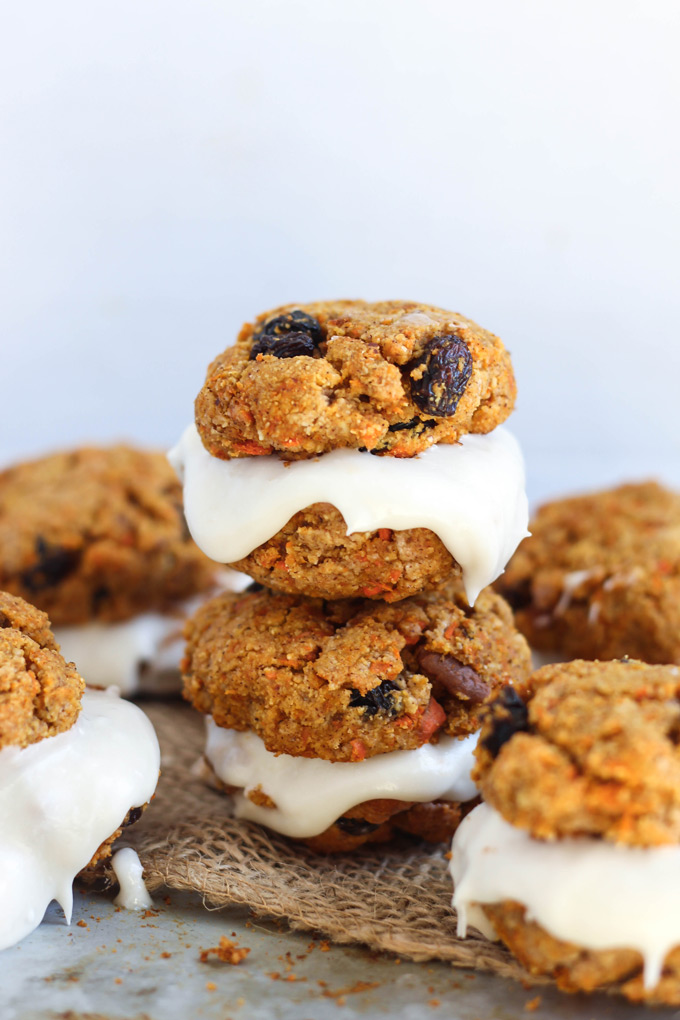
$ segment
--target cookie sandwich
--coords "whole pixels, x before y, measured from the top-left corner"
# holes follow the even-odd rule
[[[680,495],[654,482],[630,484],[588,495],[554,501],[540,508],[529,526],[533,536],[522,543],[496,587],[515,609],[517,623],[535,650],[557,658],[613,659],[627,656],[652,663],[680,663]]]
[[[19,598],[0,591],[0,845],[0,949],[13,945],[38,926],[50,901],[57,900],[70,922],[73,878],[86,867],[110,855],[112,844],[123,828],[136,820],[153,796],[158,781],[160,757],[158,743],[152,725],[142,711],[112,692],[88,690],[74,665],[61,656],[46,615]]]
[[[470,603],[496,578],[525,534],[528,518],[521,453],[513,436],[501,425],[515,405],[515,383],[509,356],[499,339],[459,314],[411,302],[338,301],[286,306],[264,314],[243,327],[235,343],[214,360],[195,403],[195,419],[169,457],[183,481],[185,510],[190,531],[201,549],[216,562],[232,565],[271,589],[329,599],[363,597],[392,603],[434,586],[454,572],[461,574]]]
[[[434,841],[449,839],[477,791],[470,775],[482,704],[508,682],[521,684],[529,673],[529,647],[514,626],[508,605],[489,589],[481,594],[474,609],[469,608],[460,580],[455,576],[435,589],[391,604],[362,598],[335,601],[274,592],[258,585],[243,594],[222,594],[204,604],[186,625],[185,697],[207,717],[206,762],[217,785],[233,794],[236,814],[304,842],[320,852],[352,850],[366,842],[385,841],[400,830]]]
[[[55,637],[66,659],[74,660],[93,686],[117,685],[124,693],[168,686],[179,689],[179,661],[182,653],[181,630],[188,603],[215,590],[217,569],[191,540],[183,516],[181,487],[162,453],[121,446],[85,447],[18,464],[0,472],[0,586],[47,611],[55,630]]]
[[[481,731],[474,774],[485,802],[465,818],[453,839],[451,867],[460,935],[465,935],[468,923],[504,943],[531,973],[550,975],[564,991],[588,991],[615,986],[631,1000],[679,1005],[680,991],[680,667],[647,664],[631,660],[600,662],[577,661],[545,667],[533,674],[524,692],[505,690],[491,705]]]

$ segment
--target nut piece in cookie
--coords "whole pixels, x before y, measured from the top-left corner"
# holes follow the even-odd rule
[[[277,594],[262,588],[239,595],[222,595],[205,604],[186,625],[187,651],[184,667],[185,696],[199,710],[209,715],[207,760],[223,785],[244,791],[236,801],[240,813],[294,838],[314,839],[315,849],[339,850],[390,837],[394,830],[447,833],[462,815],[456,805],[476,795],[468,774],[483,703],[506,683],[522,684],[529,671],[528,645],[514,628],[508,606],[490,590],[483,592],[473,610],[467,605],[459,580],[453,579],[436,589],[390,605],[362,599],[332,601]],[[442,801],[428,810],[422,804]]]
[[[196,424],[204,444],[212,455],[223,458],[248,457],[277,452],[287,459],[313,456],[338,448],[361,448],[398,457],[411,457],[435,443],[454,443],[467,432],[488,432],[507,418],[514,405],[516,389],[509,355],[498,338],[459,314],[414,302],[344,300],[285,306],[263,314],[242,328],[234,346],[227,348],[209,367],[205,383],[195,402]]]
[[[495,585],[515,609],[517,624],[536,650],[565,657],[609,659],[627,656],[653,663],[680,663],[680,495],[653,482],[625,485],[614,489],[552,502],[540,508],[530,526],[532,537],[525,540]]]
[[[680,775],[680,668],[632,661],[590,662],[580,660],[545,667],[533,674],[521,693],[504,691],[486,707],[473,775],[486,802],[469,814],[454,836],[451,867],[461,935],[469,923],[504,942],[532,973],[550,975],[564,991],[581,991],[616,986],[631,1000],[680,1005]]]
[[[160,754],[153,727],[142,711],[111,692],[88,691],[73,665],[66,662],[58,651],[45,614],[13,596],[0,591],[0,878],[2,909],[0,916],[0,949],[12,945],[35,929],[51,900],[56,899],[70,920],[72,880],[82,869],[109,855],[112,843],[124,827],[137,819],[153,794],[158,780]]]
[[[188,599],[214,591],[216,569],[191,540],[183,516],[181,487],[163,454],[121,446],[76,449],[16,465],[0,472],[0,586],[34,603],[48,613],[57,630],[56,638],[67,658],[76,660],[86,672],[91,685],[117,684],[126,693],[135,689],[140,676],[152,678],[151,664],[163,668],[170,664],[170,642],[175,634],[174,689],[179,687],[177,638],[181,630],[183,606]]]

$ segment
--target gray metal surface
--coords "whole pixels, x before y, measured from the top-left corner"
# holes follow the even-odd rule
[[[51,907],[43,924],[19,945],[0,953],[0,1020],[248,1020],[325,1020],[358,1017],[386,1017],[408,1020],[443,1017],[454,1020],[628,1020],[646,1014],[662,1020],[680,1016],[676,1010],[648,1010],[603,996],[571,997],[549,990],[531,989],[487,975],[456,970],[442,963],[415,963],[354,948],[326,946],[304,933],[292,933],[240,910],[207,911],[195,895],[171,893],[167,902],[157,895],[151,917],[115,909],[107,894],[77,894],[72,926],[66,927],[61,910]],[[238,967],[222,962],[199,963],[200,950],[216,945],[223,934],[252,950]]]

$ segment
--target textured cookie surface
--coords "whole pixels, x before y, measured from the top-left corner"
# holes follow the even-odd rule
[[[348,598],[358,596],[393,602],[435,585],[457,568],[456,562],[438,537],[428,529],[411,529],[400,531],[385,528],[375,531],[346,534],[346,525],[340,512],[328,503],[317,503],[299,512],[272,538],[232,567],[250,575],[257,581],[277,590],[328,599]]]
[[[47,616],[23,600],[0,590],[0,749],[9,746],[23,747],[69,729],[76,720],[80,710],[80,701],[85,685],[74,666],[63,659],[54,640]]]
[[[16,465],[0,473],[0,586],[34,603],[47,612],[55,626],[84,623],[92,620],[117,621],[147,610],[162,609],[209,586],[215,568],[197,548],[187,533],[182,510],[181,487],[163,454],[119,446],[104,448],[83,448]]]
[[[542,839],[587,835],[627,845],[650,846],[680,843],[680,666],[652,666],[637,661],[589,662],[579,660],[543,667],[531,676],[522,696],[507,689],[487,707],[477,750],[476,778],[484,799],[510,823]]]
[[[482,593],[473,611],[468,605],[459,582],[454,579],[437,589],[390,605],[362,599],[331,601],[260,591],[218,596],[202,606],[186,626],[187,654],[183,664],[185,695],[201,712],[210,713],[218,725],[239,730],[254,730],[270,751],[337,761],[356,761],[382,752],[419,747],[439,732],[460,736],[476,731],[481,703],[503,684],[525,680],[529,670],[528,645],[514,627],[509,607],[490,589]]]
[[[455,443],[463,433],[487,433],[509,416],[517,393],[509,355],[498,338],[457,313],[411,302],[336,301],[286,306],[265,313],[243,327],[234,346],[227,348],[211,365],[195,406],[196,424],[205,447],[216,457],[229,458],[278,453],[289,459],[312,456],[337,448],[361,448],[409,458],[435,443]]]
[[[623,948],[600,950],[592,950],[555,938],[533,921],[527,919],[524,906],[511,900],[497,904],[483,906],[484,913],[488,916],[501,939],[531,973],[551,975],[562,990],[570,992],[590,992],[620,982],[620,991],[629,999],[636,1002],[680,1005],[680,947],[674,948],[665,958],[663,976],[653,989],[645,989],[643,982],[643,960],[639,951]]]
[[[653,482],[628,485],[590,495],[552,502],[541,508],[530,525],[532,537],[524,541],[495,586],[515,608],[517,624],[535,649],[575,657],[604,659],[629,656],[653,663],[680,663],[680,496]]]

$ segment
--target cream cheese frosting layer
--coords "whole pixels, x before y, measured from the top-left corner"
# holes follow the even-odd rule
[[[115,905],[128,910],[137,910],[149,908],[153,905],[153,901],[146,887],[143,877],[143,867],[135,850],[130,847],[123,847],[114,854],[111,860],[111,864],[115,875],[119,883],[119,892],[114,901]]]
[[[236,816],[266,825],[290,837],[303,838],[318,835],[349,809],[367,800],[383,798],[420,802],[427,802],[438,799],[461,802],[472,799],[478,791],[470,778],[477,733],[461,740],[445,736],[436,744],[426,744],[415,750],[401,750],[373,756],[360,762],[335,763],[318,759],[270,753],[256,733],[223,729],[207,717],[206,757],[221,782],[244,791],[234,794]],[[248,799],[247,793],[258,787],[274,801],[276,808],[261,807]]]
[[[481,590],[498,577],[521,540],[527,535],[528,513],[523,460],[518,443],[510,432],[500,426],[488,435],[465,435],[458,445],[437,445],[413,458],[395,458],[346,449],[332,451],[314,459],[285,462],[274,455],[224,460],[209,455],[192,423],[168,457],[184,485],[184,512],[193,538],[206,555],[223,564],[240,560],[272,537],[299,511],[319,501],[334,505],[344,517],[348,534],[383,529],[427,528],[435,532],[462,569],[468,600],[472,604]]]
[[[95,687],[117,686],[124,695],[132,695],[140,689],[141,673],[149,666],[155,674],[178,669],[183,652],[182,630],[183,622],[182,618],[147,612],[125,621],[113,623],[93,622],[81,625],[55,628],[54,634],[64,658],[77,664],[78,671]],[[179,689],[179,679],[174,685]]]
[[[82,710],[75,724],[67,731],[24,748],[6,747],[0,753],[0,950],[14,944],[38,927],[50,902],[57,899],[70,923],[72,904],[72,883],[78,872],[88,864],[98,847],[120,826],[130,808],[148,803],[157,785],[160,762],[159,746],[153,726],[140,709],[111,692],[86,691],[82,700]]]
[[[179,667],[184,651],[182,629],[185,621],[212,592],[206,592],[182,603],[175,616],[157,613],[145,613],[124,621],[112,623],[93,622],[81,625],[54,628],[54,633],[64,658],[75,663],[79,671],[93,687],[117,686],[123,695],[131,695],[139,691],[161,693],[180,688]],[[251,581],[250,577],[235,571],[223,571],[218,575],[216,590],[242,591]]]
[[[455,889],[452,903],[458,913],[458,935],[465,936],[468,923],[495,939],[494,929],[477,905],[513,900],[526,907],[526,920],[535,922],[556,938],[593,950],[628,948],[639,951],[644,961],[644,984],[649,990],[659,982],[666,954],[680,942],[680,846],[644,848],[623,846],[587,837],[544,841],[534,839],[530,834],[509,824],[487,803],[475,808],[461,823],[453,839],[450,869]]]

